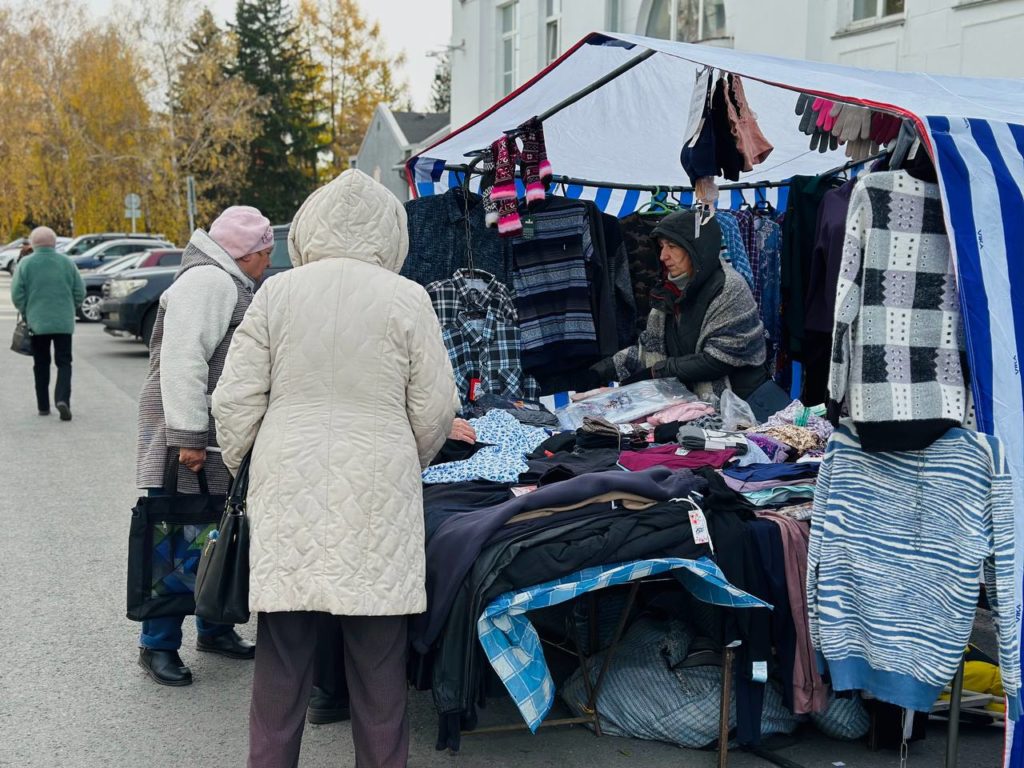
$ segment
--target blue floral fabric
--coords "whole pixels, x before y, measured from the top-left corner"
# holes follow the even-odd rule
[[[427,468],[421,476],[425,484],[451,483],[478,480],[509,483],[518,481],[519,475],[528,471],[525,455],[534,451],[549,435],[544,429],[523,425],[509,413],[494,409],[481,418],[468,421],[476,429],[478,443],[489,444],[467,460],[436,465]]]

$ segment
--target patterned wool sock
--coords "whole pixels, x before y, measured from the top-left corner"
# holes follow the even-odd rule
[[[495,177],[494,164],[489,159],[485,159],[479,164],[478,169],[481,173],[480,190],[480,194],[483,200],[482,204],[485,212],[485,224],[488,228],[497,226],[499,218],[498,202],[492,199],[491,194],[495,181]]]
[[[518,209],[518,200],[514,198],[510,200],[508,199],[499,200],[497,204],[498,212],[498,231],[500,236],[505,237],[515,237],[522,233],[523,228]]]
[[[537,137],[539,162],[538,171],[541,183],[546,187],[550,182],[553,175],[553,170],[547,156],[543,125],[537,120]]]
[[[540,146],[538,140],[538,130],[539,124],[534,117],[519,127],[522,140],[522,151],[519,158],[521,177],[526,190],[526,201],[528,205],[545,200],[546,190],[540,178],[539,168],[540,160]]]
[[[510,200],[516,200],[517,194],[514,180],[515,168],[518,151],[514,142],[508,136],[504,135],[492,144],[491,150],[495,166],[495,180],[490,196],[493,201]]]

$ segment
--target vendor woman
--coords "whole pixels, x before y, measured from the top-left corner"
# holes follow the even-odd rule
[[[751,290],[743,278],[720,258],[722,239],[719,223],[713,217],[698,224],[699,212],[681,211],[668,215],[651,234],[657,239],[666,276],[664,284],[652,292],[652,309],[638,343],[592,366],[594,380],[604,383],[613,380],[628,383],[654,378],[676,377],[700,396],[705,396],[711,391],[720,394],[727,386],[745,399],[767,380],[765,334]]]

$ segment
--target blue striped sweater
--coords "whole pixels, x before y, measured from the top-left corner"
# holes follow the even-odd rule
[[[851,422],[845,420],[830,440],[818,478],[808,558],[807,587],[811,640],[828,665],[835,690],[865,690],[882,700],[919,711],[928,711],[953,676],[972,631],[980,575],[984,572],[989,600],[997,622],[1000,666],[1011,719],[1019,717],[1020,667],[1014,615],[1018,609],[1014,575],[1013,489],[1003,447],[998,439],[955,427],[923,451],[864,453]]]

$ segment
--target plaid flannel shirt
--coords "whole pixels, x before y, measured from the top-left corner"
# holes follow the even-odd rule
[[[521,343],[517,312],[508,288],[494,277],[490,278],[481,290],[469,283],[483,273],[457,270],[451,278],[429,284],[426,288],[442,328],[443,339],[453,367],[457,387],[463,406],[469,404],[472,379],[480,380],[475,394],[491,394],[514,400],[524,398],[534,400],[539,396],[539,388],[534,378],[523,373],[521,362]]]

